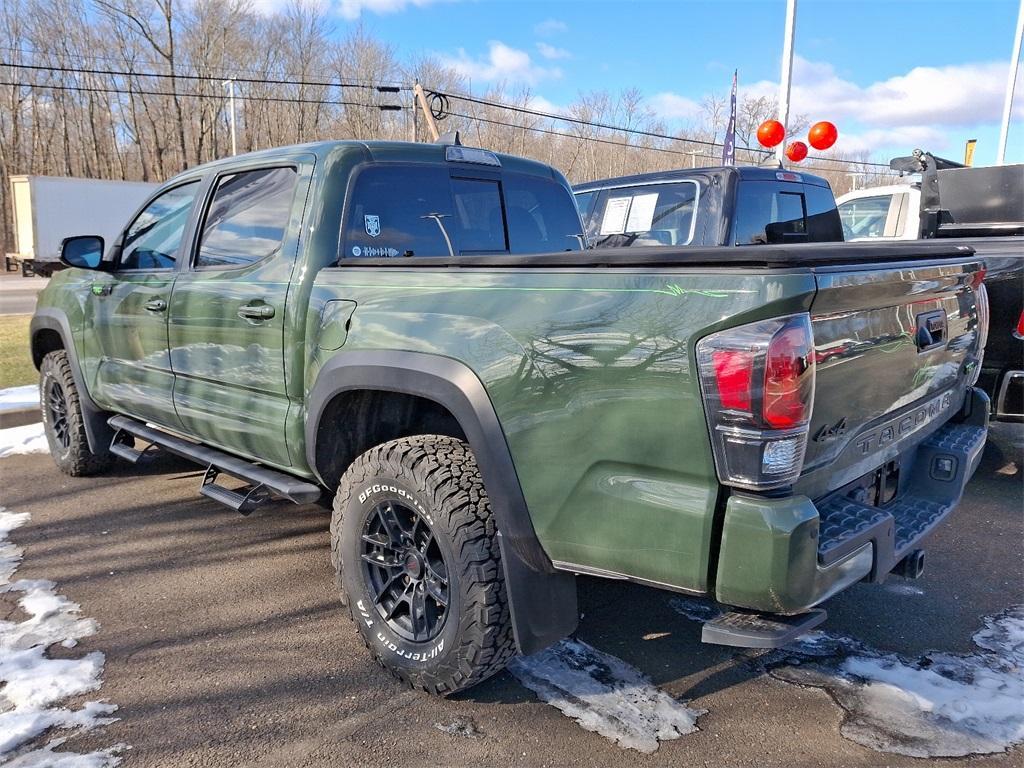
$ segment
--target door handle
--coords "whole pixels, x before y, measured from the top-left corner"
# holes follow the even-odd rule
[[[238,316],[244,319],[259,320],[266,320],[275,317],[275,310],[272,306],[265,304],[248,304],[240,307],[238,311]]]
[[[144,303],[144,306],[146,310],[154,312],[161,312],[167,309],[167,304],[165,300],[157,298],[159,299],[153,299]]]

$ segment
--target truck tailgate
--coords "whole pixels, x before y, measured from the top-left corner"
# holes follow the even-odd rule
[[[910,261],[873,266],[820,267],[815,270],[817,289],[811,308],[817,370],[814,399],[803,474],[795,490],[816,499],[857,479],[899,456],[902,451],[926,439],[959,410],[979,371],[985,324],[982,294],[983,264],[972,255],[932,262]]]

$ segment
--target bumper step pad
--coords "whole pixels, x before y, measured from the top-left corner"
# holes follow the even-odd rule
[[[871,580],[879,581],[953,510],[960,499],[964,486],[976,468],[986,437],[986,428],[967,424],[947,424],[918,446],[910,487],[903,495],[884,507],[867,506],[844,496],[836,496],[818,506],[820,518],[818,548],[819,563],[827,568],[868,543],[874,544],[875,562]]]
[[[702,642],[737,647],[767,649],[774,649],[786,646],[802,634],[812,629],[826,620],[827,614],[824,609],[811,609],[810,611],[792,616],[754,613],[735,610],[720,615],[704,624],[702,630]]]

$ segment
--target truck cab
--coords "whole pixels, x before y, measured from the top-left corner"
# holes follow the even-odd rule
[[[642,246],[736,246],[843,241],[843,235],[835,200],[827,180],[813,175],[776,168],[726,166],[668,171],[589,182],[573,187],[591,245],[598,248]]]

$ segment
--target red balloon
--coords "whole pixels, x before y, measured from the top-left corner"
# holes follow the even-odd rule
[[[794,162],[799,162],[806,158],[808,153],[807,145],[800,141],[796,141],[789,144],[786,148],[786,154],[789,159]]]
[[[834,145],[838,137],[838,132],[836,127],[833,123],[826,121],[822,121],[814,124],[809,130],[808,137],[810,145],[818,150],[826,150]]]
[[[757,133],[757,137],[760,144],[768,148],[774,147],[781,143],[785,137],[785,127],[777,120],[770,119],[763,122],[758,128]]]

